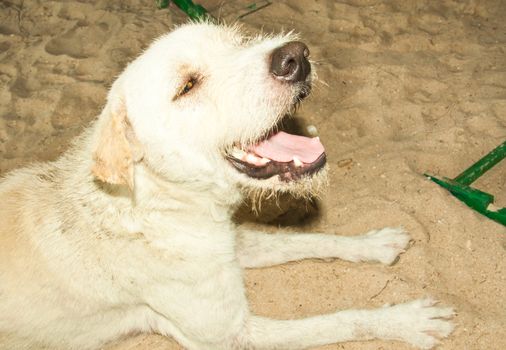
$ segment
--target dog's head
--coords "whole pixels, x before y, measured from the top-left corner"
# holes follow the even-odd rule
[[[99,123],[100,132],[94,157],[95,161],[93,173],[104,182],[134,186],[134,163],[140,162],[166,181],[219,183],[251,189],[268,189],[300,192],[322,174],[325,163],[324,149],[318,138],[307,138],[278,131],[279,123],[310,93],[312,74],[308,48],[291,35],[245,38],[236,28],[203,23],[186,25],[158,39],[126,69],[113,85]]]

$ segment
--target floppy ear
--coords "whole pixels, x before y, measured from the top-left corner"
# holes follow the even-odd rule
[[[132,127],[127,117],[126,107],[122,99],[114,101],[109,101],[100,117],[103,118],[99,127],[97,143],[93,155],[93,159],[92,172],[94,176],[103,182],[116,185],[127,185],[131,191],[134,187],[134,163],[140,161],[143,156],[142,149],[135,135]]]

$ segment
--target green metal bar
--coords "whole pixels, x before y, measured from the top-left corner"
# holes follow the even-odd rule
[[[463,185],[469,185],[491,168],[503,159],[506,158],[506,141],[490,152],[459,175],[452,180],[459,183]]]
[[[433,176],[424,174],[431,180],[449,191],[453,195],[471,208],[497,222],[506,226],[506,208],[498,208],[493,205],[494,201],[494,196],[490,194],[468,186],[491,168],[506,157],[506,141],[505,141],[455,178],[453,180],[447,178],[439,179]]]
[[[195,4],[190,0],[172,0],[175,4],[193,20],[199,20],[207,18],[211,17],[210,16],[206,9],[200,5],[196,4]]]
[[[209,20],[213,22],[218,22],[218,20],[214,17],[202,6],[194,3],[190,0],[172,0],[173,3],[190,17],[193,21],[205,20]],[[239,11],[243,13],[238,14],[237,19],[241,19],[246,16],[265,8],[273,3],[268,0],[261,0],[263,1],[254,2]],[[171,0],[155,0],[155,2],[160,9],[168,7]]]
[[[447,178],[439,179],[431,175],[425,174],[429,179],[444,188],[461,201],[471,208],[493,220],[501,224],[506,226],[506,208],[493,208],[494,196],[489,194]]]
[[[493,203],[494,197],[489,194],[473,188],[466,186],[447,178],[439,179],[435,177],[425,174],[427,176],[434,182],[444,188],[448,190],[455,196],[461,200],[474,209],[479,210],[486,210],[489,204]]]
[[[193,20],[214,19],[208,12],[205,8],[198,4],[193,3],[191,0],[171,0],[177,6],[184,12]],[[156,0],[157,4],[159,8],[164,8],[168,7],[170,0]]]

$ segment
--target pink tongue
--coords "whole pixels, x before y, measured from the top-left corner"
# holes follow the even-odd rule
[[[317,160],[324,152],[324,148],[318,138],[312,138],[290,134],[280,131],[269,138],[250,148],[250,150],[259,156],[280,162],[291,162],[295,156],[304,163],[311,163]]]

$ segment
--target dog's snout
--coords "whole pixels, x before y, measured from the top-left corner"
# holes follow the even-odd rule
[[[277,79],[291,83],[305,81],[311,70],[311,66],[308,60],[309,53],[309,49],[304,43],[297,41],[292,41],[274,50],[271,55],[271,62],[270,71],[274,76]]]

